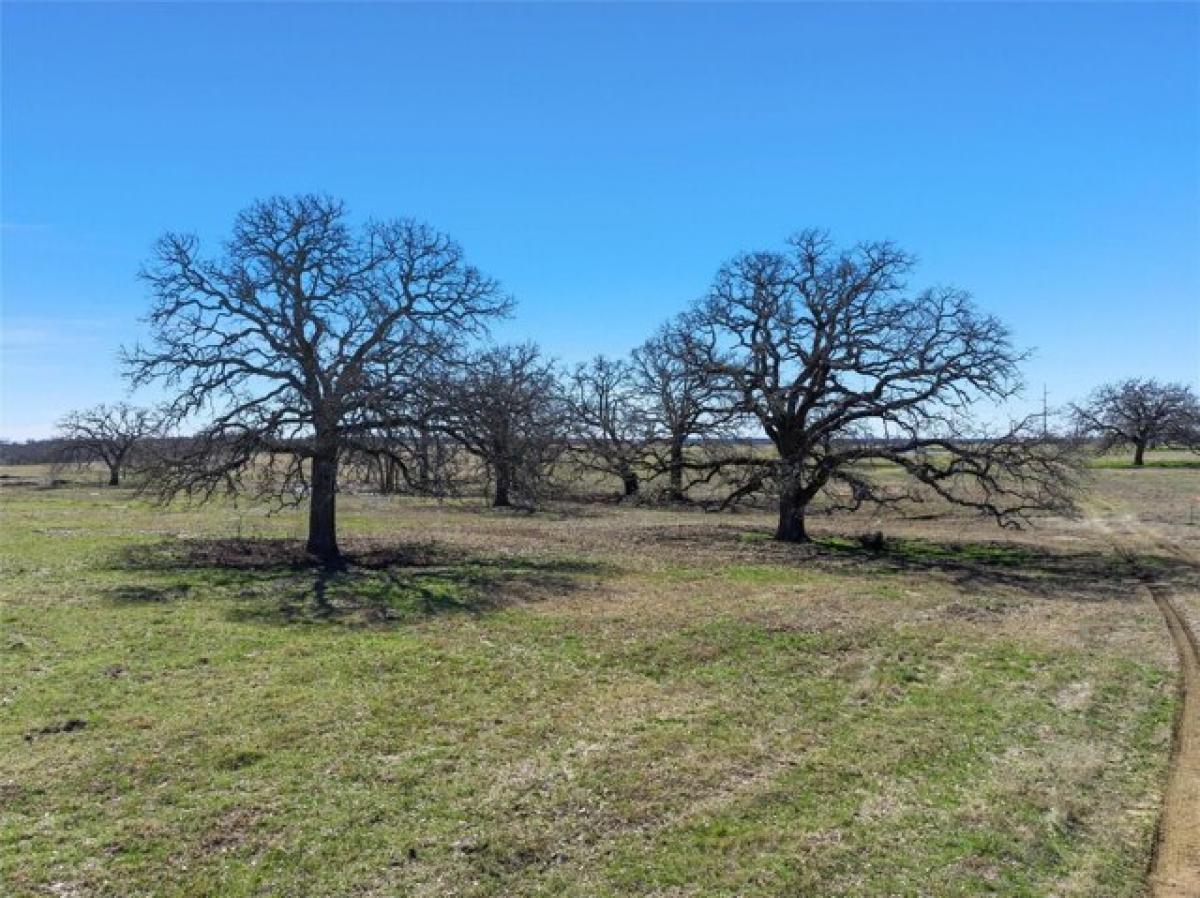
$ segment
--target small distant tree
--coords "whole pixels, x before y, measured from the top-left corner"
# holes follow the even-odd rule
[[[100,462],[108,468],[110,486],[119,486],[124,471],[135,459],[136,453],[145,447],[147,441],[161,435],[163,426],[162,417],[157,411],[121,402],[109,405],[101,404],[87,409],[71,411],[58,422],[59,436],[62,442],[59,448],[60,460],[67,463],[83,463]]]
[[[413,220],[373,221],[352,230],[343,203],[325,196],[303,195],[258,201],[238,215],[222,254],[206,258],[195,236],[171,233],[161,239],[142,275],[153,293],[150,342],[125,352],[126,368],[135,385],[157,380],[174,392],[169,411],[177,421],[196,416],[204,423],[199,433],[160,467],[159,488],[165,498],[181,493],[207,498],[220,489],[252,489],[283,502],[309,497],[308,551],[329,566],[340,564],[335,509],[340,457],[372,433],[409,423],[411,398],[428,372],[461,356],[466,341],[512,305],[497,283],[467,263],[459,246],[446,235]]]
[[[535,502],[553,465],[566,446],[566,415],[553,362],[546,360],[534,344],[499,346],[475,353],[465,362],[459,375],[448,382],[444,390],[445,402],[440,418],[447,433],[483,464],[492,488],[492,506],[509,507],[514,501]]]
[[[1160,444],[1171,443],[1193,447],[1200,446],[1200,403],[1190,387],[1179,383],[1161,383],[1152,379],[1130,379],[1098,387],[1085,403],[1071,406],[1071,417],[1076,430],[1082,436],[1099,439],[1102,452],[1121,446],[1133,446],[1134,466],[1143,466],[1145,450]]]
[[[752,452],[724,459],[720,464],[741,472],[736,495],[771,489],[778,495],[778,540],[807,541],[806,511],[819,494],[849,507],[899,498],[871,476],[863,462],[886,461],[913,482],[950,502],[986,513],[1003,525],[1015,525],[1033,510],[1069,508],[1074,467],[1064,443],[1038,440],[1026,421],[993,436],[972,425],[969,413],[975,400],[1005,400],[1019,389],[1018,365],[1024,356],[1011,345],[1008,331],[999,321],[976,310],[965,292],[951,287],[910,292],[905,282],[914,260],[889,242],[865,243],[848,250],[837,250],[823,232],[804,231],[789,240],[787,251],[741,254],[721,268],[707,297],[695,309],[692,326],[707,335],[697,364],[724,384],[730,411],[756,423],[775,448],[774,459]]]
[[[734,416],[722,383],[705,364],[714,347],[704,341],[707,335],[687,316],[680,316],[662,325],[655,334],[631,353],[635,386],[647,425],[654,437],[649,446],[656,474],[667,476],[666,496],[675,501],[684,499],[692,475],[700,466],[688,466],[686,452],[689,442],[699,438],[716,439],[726,436],[724,428]]]
[[[645,459],[651,436],[651,426],[646,410],[641,403],[633,368],[627,363],[598,356],[587,363],[578,365],[567,379],[564,392],[573,454],[579,466],[620,478],[624,497],[633,497],[639,493],[641,481],[639,471]]]

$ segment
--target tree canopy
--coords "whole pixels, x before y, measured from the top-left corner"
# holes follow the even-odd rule
[[[991,435],[971,420],[971,407],[977,401],[1001,401],[1014,395],[1020,386],[1019,365],[1025,355],[1012,346],[1008,330],[995,318],[977,311],[966,292],[950,286],[911,290],[906,282],[915,260],[890,242],[873,242],[839,250],[823,232],[809,230],[791,237],[784,252],[765,251],[741,254],[720,269],[707,296],[696,305],[690,320],[695,331],[708,337],[693,339],[694,366],[715,376],[729,398],[729,411],[756,425],[776,449],[772,459],[753,453],[724,458],[719,465],[736,473],[732,499],[769,488],[779,496],[778,539],[805,541],[805,510],[820,493],[847,506],[917,498],[912,490],[899,491],[882,483],[864,463],[883,460],[904,474],[906,480],[956,504],[971,507],[1009,526],[1036,509],[1069,507],[1070,460],[1060,445],[1033,438],[1026,421]]]
[[[246,483],[283,500],[307,493],[310,498],[308,550],[329,563],[338,563],[335,500],[339,454],[378,428],[403,424],[411,417],[409,403],[425,371],[460,357],[467,339],[482,332],[490,319],[508,312],[511,302],[496,282],[466,262],[462,249],[445,234],[411,219],[369,221],[355,230],[341,201],[315,195],[262,199],[239,214],[221,254],[204,256],[198,237],[170,232],[161,238],[141,275],[152,291],[151,340],[124,353],[125,364],[135,386],[157,380],[171,392],[169,410],[174,420],[197,419],[202,427],[196,438],[165,466],[160,483],[165,495],[212,491]]]

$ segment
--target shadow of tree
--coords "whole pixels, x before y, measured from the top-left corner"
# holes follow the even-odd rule
[[[881,545],[862,545],[861,541],[830,537],[817,543],[813,551],[826,564],[856,564],[871,570],[899,573],[933,574],[949,580],[965,591],[1002,588],[1017,592],[1076,601],[1134,601],[1140,598],[1133,589],[1138,581],[1138,565],[1133,559],[1108,551],[1055,552],[1027,545],[999,542],[949,542],[908,538],[884,540]]]
[[[134,585],[123,585],[111,588],[106,593],[107,599],[120,604],[142,604],[165,603],[186,598],[193,588],[187,583],[176,583],[172,584],[154,586],[142,584]]]
[[[840,554],[878,568],[902,572],[927,572],[943,576],[965,589],[1001,588],[1078,601],[1142,601],[1135,587],[1149,579],[1179,589],[1200,589],[1200,566],[1176,556],[1154,552],[1135,554],[1108,547],[1064,552],[1026,543],[933,541],[910,538],[886,540],[881,547],[865,547],[861,542],[835,538],[823,541],[821,548],[825,553]]]
[[[1135,588],[1149,570],[1158,581],[1180,588],[1200,588],[1200,568],[1178,557],[1161,554],[1125,555],[1103,546],[1075,551],[1056,551],[1032,543],[1003,541],[981,542],[934,541],[916,538],[883,538],[821,537],[806,545],[774,542],[771,532],[735,527],[673,527],[668,525],[641,533],[638,538],[676,556],[691,555],[711,563],[750,563],[796,566],[832,572],[844,571],[859,574],[916,574],[942,577],[967,591],[1003,588],[1020,593],[1077,601],[1139,601]]]
[[[569,593],[608,572],[604,565],[564,558],[475,556],[433,543],[400,545],[368,541],[348,541],[345,569],[332,571],[318,565],[297,541],[260,539],[191,539],[127,547],[113,563],[117,568],[145,573],[159,582],[116,587],[107,594],[111,601],[126,603],[170,602],[182,599],[217,598],[232,604],[227,614],[233,620],[280,624],[338,624],[346,626],[402,625],[438,615],[455,614],[480,615],[517,602],[533,601]]]

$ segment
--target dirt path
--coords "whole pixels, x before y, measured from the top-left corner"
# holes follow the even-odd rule
[[[1180,683],[1182,701],[1175,727],[1169,771],[1150,874],[1151,898],[1198,898],[1200,894],[1200,643],[1168,587],[1156,581],[1152,574],[1145,573],[1145,581],[1148,592],[1165,621],[1180,660]],[[1198,560],[1182,546],[1154,529],[1131,518],[1125,518],[1119,532],[1101,520],[1094,521],[1110,538],[1119,553],[1133,557],[1137,550],[1151,548],[1196,564]]]
[[[1180,714],[1176,724],[1169,777],[1164,798],[1151,874],[1151,893],[1154,898],[1197,898],[1200,894],[1200,644],[1167,590],[1159,584],[1148,581],[1147,585],[1155,603],[1165,620],[1179,655],[1183,698]]]

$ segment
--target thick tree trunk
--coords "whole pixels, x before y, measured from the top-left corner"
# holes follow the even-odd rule
[[[435,447],[435,442],[432,434],[429,430],[422,429],[419,434],[418,441],[418,469],[419,487],[424,492],[428,492],[432,484],[434,473],[434,464],[433,451]]]
[[[506,465],[497,465],[494,496],[492,503],[493,507],[511,507],[510,491],[512,478],[510,468]]]
[[[1135,445],[1135,453],[1133,462],[1134,466],[1144,466],[1144,460],[1145,442],[1137,442]]]
[[[120,470],[118,465],[110,465],[110,475],[108,483],[109,486],[114,487],[119,486],[120,476]]]
[[[684,458],[682,441],[673,441],[670,447],[669,466],[669,486],[668,490],[670,498],[677,500],[682,500],[684,496],[683,491],[683,470]]]
[[[312,464],[309,528],[307,551],[321,561],[325,566],[334,567],[340,566],[342,562],[336,535],[336,497],[337,463],[336,454],[314,457]]]
[[[624,497],[630,497],[635,496],[639,493],[640,485],[639,476],[634,472],[628,471],[622,474]]]
[[[805,525],[805,509],[807,502],[802,499],[798,490],[787,488],[786,483],[779,499],[779,517],[776,535],[777,540],[795,543],[801,543],[809,541]]]

